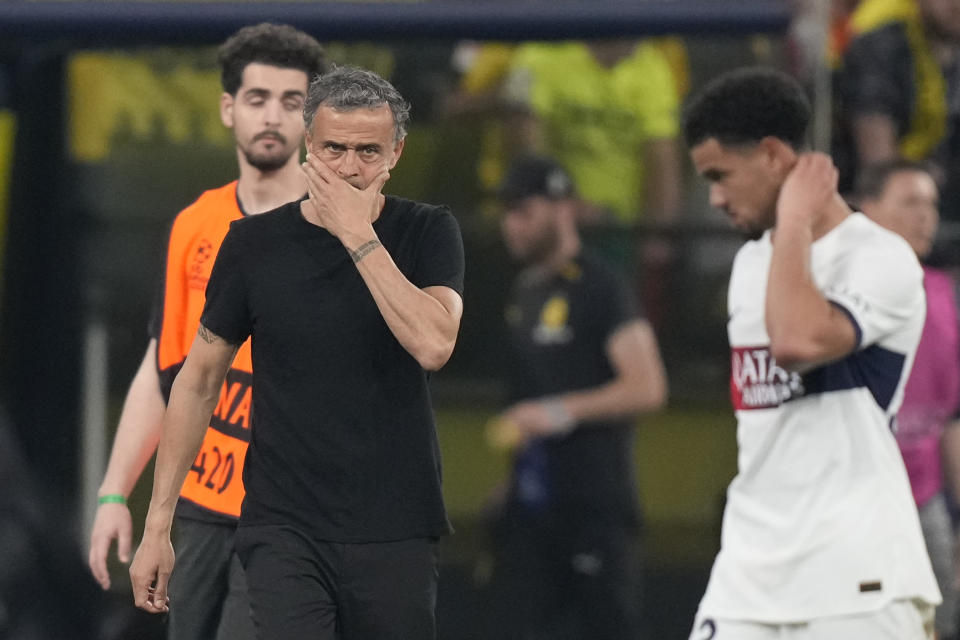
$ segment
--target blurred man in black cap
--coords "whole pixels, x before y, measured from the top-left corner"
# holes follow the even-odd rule
[[[576,225],[577,196],[568,172],[548,158],[533,156],[519,158],[509,170],[499,193],[504,209],[502,230],[507,250],[524,268],[515,281],[505,314],[513,360],[507,370],[512,404],[491,422],[488,435],[494,446],[515,448],[514,468],[505,500],[494,528],[495,566],[493,579],[490,636],[500,639],[564,638],[625,639],[637,638],[639,598],[636,544],[639,521],[633,451],[633,431],[636,415],[661,408],[667,396],[667,385],[656,339],[620,275],[583,250]]]

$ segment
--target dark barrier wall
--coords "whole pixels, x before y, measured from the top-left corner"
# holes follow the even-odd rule
[[[244,25],[264,21],[286,21],[320,38],[342,40],[388,37],[436,37],[511,40],[518,39],[554,39],[665,34],[728,35],[784,31],[789,20],[788,3],[782,0],[709,0],[623,1],[599,2],[595,0],[514,2],[487,0],[478,2],[449,1],[443,2],[318,3],[262,2],[21,2],[0,4],[0,40],[71,37],[98,44],[141,42],[217,42]]]

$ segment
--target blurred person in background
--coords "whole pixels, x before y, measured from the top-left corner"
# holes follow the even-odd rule
[[[233,130],[240,173],[238,180],[206,192],[175,218],[169,235],[163,282],[151,321],[147,351],[129,389],[117,429],[107,471],[99,489],[99,504],[91,535],[88,565],[103,589],[111,587],[107,558],[112,541],[116,540],[119,560],[129,562],[133,524],[126,500],[159,444],[162,420],[174,378],[182,366],[198,325],[214,260],[231,221],[270,210],[307,194],[307,182],[299,165],[304,128],[301,114],[310,79],[324,69],[323,48],[312,37],[291,27],[266,23],[241,29],[221,46],[219,53],[223,91],[219,108],[223,124]],[[181,489],[176,526],[178,570],[172,584],[168,636],[174,640],[254,637],[242,568],[232,548],[244,490],[241,477],[252,424],[251,399],[252,372],[249,340],[241,347],[228,372],[202,446]]]
[[[563,161],[559,154],[573,154],[569,146],[584,147],[589,154],[598,155],[604,140],[616,139],[631,144],[631,155],[619,156],[625,166],[616,168],[618,179],[606,178],[599,169],[589,176],[591,185],[580,215],[587,221],[601,219],[628,224],[638,221],[649,210],[655,223],[670,219],[679,207],[679,185],[663,176],[679,162],[675,144],[657,143],[655,139],[676,137],[676,111],[678,98],[686,93],[688,80],[686,49],[679,37],[664,37],[633,41],[571,42],[562,44],[483,42],[463,41],[456,47],[451,64],[461,76],[457,89],[448,97],[447,111],[451,116],[481,118],[488,125],[483,132],[477,166],[478,180],[483,190],[494,195],[509,163],[517,156],[534,152],[545,153]],[[572,116],[553,113],[562,107],[550,103],[579,101],[580,121],[559,122],[560,118]],[[617,110],[629,112],[629,117],[620,116],[619,123],[626,129],[609,133],[602,114]],[[569,63],[572,51],[577,53],[576,62],[585,71],[577,76],[563,76],[576,72],[552,62],[554,56],[563,54]],[[627,94],[644,95],[644,105],[627,104]],[[581,170],[590,163],[572,156],[569,160]],[[665,94],[658,83],[666,79],[674,84]],[[659,164],[646,170],[641,166],[645,158]],[[585,135],[572,129],[590,126],[594,131]],[[569,88],[571,77],[588,86]],[[643,189],[643,180],[653,181],[650,192]],[[658,99],[647,98],[645,93],[657,90]],[[580,140],[565,141],[567,135],[581,136]],[[595,147],[587,148],[583,140],[589,138]]]
[[[638,637],[640,578],[637,553],[639,514],[633,452],[635,416],[662,408],[667,398],[667,382],[654,331],[639,311],[627,286],[610,266],[583,249],[577,228],[577,200],[571,178],[557,162],[541,156],[522,156],[509,168],[499,193],[503,205],[502,232],[508,252],[524,267],[514,284],[505,316],[513,355],[507,374],[513,404],[491,422],[489,435],[495,445],[516,447],[512,477],[493,532],[495,563],[490,588],[490,639],[587,638],[593,640],[634,639]]]
[[[74,640],[113,640],[121,629],[120,622],[109,610],[107,599],[86,571],[60,520],[55,517],[34,478],[33,471],[27,464],[5,414],[0,408],[0,486],[5,487],[0,497],[0,638],[7,640],[45,640],[67,638]]]
[[[851,15],[852,39],[843,57],[837,81],[836,98],[838,125],[835,132],[834,154],[841,172],[840,192],[852,195],[858,174],[864,167],[902,157],[914,161],[927,161],[942,193],[941,212],[945,222],[960,226],[960,0],[862,0]]]
[[[528,151],[548,154],[562,164],[572,175],[585,206],[580,208],[584,222],[614,230],[599,237],[594,246],[628,270],[639,268],[639,295],[655,328],[664,320],[667,284],[674,253],[671,243],[661,236],[644,237],[639,246],[633,233],[622,233],[641,223],[662,227],[674,223],[680,214],[682,178],[678,134],[679,83],[665,49],[654,40],[611,39],[561,43],[528,43],[517,48],[504,89],[504,97],[515,115],[509,130]]]
[[[679,95],[672,66],[661,48],[654,41],[598,40],[589,42],[529,43],[519,46],[514,55],[503,90],[505,100],[519,115],[511,135],[519,137],[524,150],[548,154],[568,169],[576,184],[582,199],[593,207],[592,218],[627,225],[639,222],[668,223],[674,221],[680,209],[680,158],[677,144]]]
[[[460,85],[448,100],[447,113],[455,118],[475,117],[482,123],[477,162],[478,181],[486,193],[494,193],[509,162],[521,154],[539,153],[551,156],[567,168],[578,186],[581,196],[577,215],[587,233],[584,240],[627,272],[637,272],[637,290],[653,325],[657,327],[665,311],[668,283],[677,253],[669,239],[655,233],[657,228],[672,225],[680,214],[682,172],[676,136],[678,103],[687,88],[688,70],[685,44],[676,36],[644,39],[572,41],[559,43],[461,43],[452,62],[462,74]],[[635,227],[640,224],[654,226],[655,232],[636,243]],[[478,204],[486,213],[498,214],[495,197]]]
[[[824,43],[823,30],[823,16],[819,15],[821,0],[790,0],[793,15],[787,37],[787,47],[790,72],[807,86],[812,86],[819,65],[824,64],[824,58],[832,71],[839,67],[841,58],[848,47],[853,34],[851,21],[853,12],[861,0],[829,0],[829,13],[826,38]]]
[[[958,586],[957,543],[948,502],[960,495],[960,428],[956,421],[960,400],[960,323],[958,317],[956,284],[947,272],[924,265],[924,282],[927,303],[926,318],[916,357],[905,389],[903,402],[897,416],[896,436],[907,468],[927,547],[944,602],[936,611],[936,628],[939,640],[956,640],[958,627]],[[922,261],[930,254],[938,224],[938,191],[932,175],[921,165],[910,161],[895,160],[865,168],[858,181],[858,203],[864,213],[879,224],[902,236]]]
[[[837,640],[842,639],[927,640],[933,637],[934,607],[942,601],[924,542],[904,463],[891,429],[922,332],[925,309],[922,269],[909,245],[901,238],[848,207],[837,191],[838,172],[828,155],[805,151],[811,108],[801,86],[791,77],[771,69],[751,68],[726,72],[712,81],[685,107],[683,128],[695,170],[710,183],[710,199],[748,239],[734,259],[728,294],[728,334],[731,350],[731,399],[737,415],[738,470],[727,491],[720,549],[691,631],[690,640]]]
[[[453,352],[462,313],[464,254],[458,223],[450,210],[381,193],[404,148],[410,107],[392,85],[370,71],[340,66],[314,79],[302,108],[308,154],[303,166],[310,194],[262,215],[233,221],[216,258],[197,335],[172,388],[158,451],[153,490],[142,541],[130,569],[135,604],[150,613],[167,611],[166,594],[174,561],[170,533],[179,488],[190,470],[231,361],[249,336],[254,370],[253,407],[256,417],[244,470],[245,497],[234,544],[244,567],[257,636],[266,640],[356,638],[427,640],[436,636],[435,612],[438,571],[438,538],[450,531],[440,486],[441,462],[428,385],[428,371],[440,370]]]

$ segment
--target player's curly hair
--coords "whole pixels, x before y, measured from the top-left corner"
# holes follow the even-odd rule
[[[221,45],[218,52],[218,60],[221,70],[221,83],[224,91],[235,96],[242,83],[242,74],[248,64],[259,63],[278,67],[302,70],[307,74],[309,80],[326,71],[326,63],[324,49],[317,40],[305,33],[288,25],[263,23],[256,25],[243,27]]]
[[[693,147],[712,137],[722,144],[731,146],[758,142],[766,136],[776,137],[797,150],[804,149],[806,132],[811,118],[811,106],[801,86],[788,75],[770,68],[750,67],[726,72],[710,82],[688,102],[684,109],[682,126],[687,147]]]

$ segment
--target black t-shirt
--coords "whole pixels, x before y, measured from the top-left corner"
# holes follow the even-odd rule
[[[509,372],[512,401],[537,398],[602,385],[612,380],[615,374],[607,357],[607,343],[612,334],[625,323],[639,317],[637,305],[621,277],[597,258],[585,253],[550,279],[535,279],[522,274],[514,286],[506,314],[513,356]],[[633,419],[624,419],[604,423],[582,424],[569,435],[536,440],[516,457],[510,499],[516,506],[538,509],[546,507],[592,514],[598,518],[637,520],[636,481],[633,465]]]
[[[239,524],[294,524],[320,540],[357,543],[442,535],[449,531],[440,488],[440,457],[425,371],[394,337],[340,240],[302,218],[298,201],[268,213],[233,222],[222,245],[207,288],[202,324],[214,333],[235,344],[252,335],[254,427],[244,469],[245,499]],[[457,222],[449,210],[388,196],[382,213],[373,225],[378,237],[405,277],[418,287],[447,286],[462,294],[464,267],[463,247]]]

